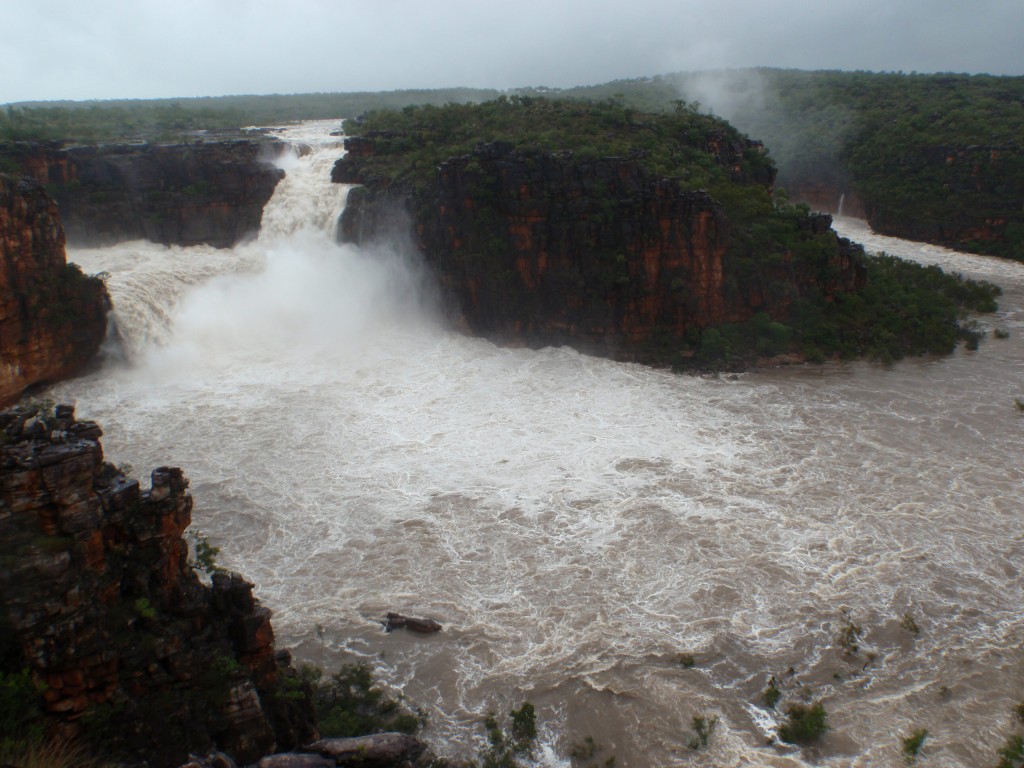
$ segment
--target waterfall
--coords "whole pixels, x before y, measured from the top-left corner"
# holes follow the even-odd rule
[[[845,193],[841,193],[839,199],[837,212],[837,216],[842,217],[843,215],[843,209],[845,197]]]
[[[319,121],[285,129],[277,135],[290,146],[275,162],[287,172],[265,208],[258,239],[230,248],[164,246],[144,241],[125,242],[112,247],[71,250],[68,256],[87,272],[106,272],[114,307],[113,314],[125,359],[138,362],[143,356],[166,356],[174,348],[196,363],[205,359],[208,364],[239,356],[246,349],[261,349],[263,354],[293,354],[331,346],[335,351],[367,337],[368,331],[426,313],[425,271],[409,255],[396,251],[372,251],[335,243],[336,227],[350,186],[331,183],[329,170],[344,151],[337,133],[339,121]]]
[[[1019,642],[1024,534],[1020,511],[1022,431],[1014,409],[1024,356],[1024,265],[877,236],[853,218],[842,221],[842,233],[880,250],[999,281],[1006,289],[996,321],[1012,335],[945,358],[902,361],[888,367],[862,362],[761,371],[736,377],[702,378],[580,355],[568,349],[510,349],[445,331],[424,312],[419,267],[403,254],[337,245],[331,233],[342,192],[324,173],[340,149],[297,136],[295,152],[280,158],[291,180],[275,194],[258,240],[235,249],[171,248],[139,242],[71,254],[88,271],[106,270],[130,360],[60,385],[46,396],[78,403],[80,415],[103,424],[108,458],[147,470],[160,465],[183,466],[195,497],[194,525],[221,549],[220,563],[254,580],[280,644],[325,667],[361,660],[429,713],[429,736],[445,757],[464,758],[480,736],[480,715],[534,702],[544,738],[562,756],[587,735],[599,736],[622,768],[675,765],[687,759],[686,736],[693,713],[715,713],[721,724],[700,763],[810,766],[821,756],[764,744],[776,731],[778,714],[759,705],[768,676],[793,666],[785,695],[825,695],[836,736],[825,761],[882,765],[893,760],[893,728],[935,723],[944,765],[974,765],[979,732],[994,755],[1000,737],[990,726],[1021,693]],[[427,639],[383,631],[378,620],[391,610],[440,620],[445,630]],[[835,646],[844,616],[865,627],[865,646],[855,660]],[[900,628],[902,615],[922,623],[920,636]],[[293,189],[308,170],[312,187],[305,199]],[[695,670],[679,664],[683,652],[696,656]]]

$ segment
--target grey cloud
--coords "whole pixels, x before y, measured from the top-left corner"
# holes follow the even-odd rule
[[[5,33],[0,40],[0,103],[19,100],[189,96],[244,93],[374,90],[462,85],[504,88],[528,85],[569,86],[676,71],[765,66],[800,68],[986,72],[1024,75],[1024,49],[1019,39],[1024,23],[1024,4],[1016,0],[977,0],[973,4],[946,0],[759,0],[682,1],[524,0],[514,4],[461,0],[318,1],[314,0],[181,0],[174,2],[113,0],[97,5],[71,0],[51,0],[45,3],[14,3],[4,10]]]

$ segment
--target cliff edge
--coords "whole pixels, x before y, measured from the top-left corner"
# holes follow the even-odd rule
[[[269,611],[252,596],[253,585],[234,573],[214,572],[211,585],[204,584],[190,565],[184,532],[191,522],[192,500],[180,468],[154,469],[148,489],[103,460],[100,428],[93,422],[76,420],[71,406],[21,407],[0,412],[0,674],[28,675],[41,697],[39,708],[49,733],[75,736],[100,747],[103,754],[160,768],[181,765],[190,753],[220,748],[242,765],[274,751],[304,744],[318,737],[311,705],[285,653],[276,652]],[[26,715],[32,714],[32,701],[24,701]]]
[[[77,266],[66,262],[64,233],[55,203],[37,181],[0,175],[0,356],[0,406],[12,403],[30,386],[69,377],[81,369],[97,352],[105,336],[109,298],[102,281],[85,276]]]
[[[70,241],[75,245],[98,246],[140,238],[168,245],[229,247],[259,232],[262,211],[284,173],[269,161],[283,146],[272,140],[238,140],[185,144],[118,144],[91,146],[66,146],[61,142],[0,144],[0,163],[40,180],[57,202]]]

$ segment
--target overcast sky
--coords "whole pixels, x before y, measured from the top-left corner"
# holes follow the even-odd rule
[[[0,0],[0,103],[29,100],[170,97],[251,93],[380,90],[458,86],[507,88],[541,85],[563,87],[679,71],[760,66],[814,69],[1024,74],[1024,0],[618,0],[356,0]]]

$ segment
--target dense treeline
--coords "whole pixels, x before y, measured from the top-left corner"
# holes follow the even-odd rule
[[[770,207],[768,188],[775,172],[761,145],[749,142],[727,122],[682,105],[663,114],[643,113],[611,100],[595,103],[517,96],[503,97],[481,104],[407,107],[398,112],[379,110],[358,118],[347,132],[374,135],[374,156],[368,159],[372,173],[397,179],[407,173],[422,175],[433,171],[439,161],[466,153],[482,142],[508,142],[516,146],[554,152],[571,152],[581,160],[614,157],[639,159],[653,174],[675,178],[684,189],[721,190],[723,198],[728,197],[734,181],[745,180],[743,200],[736,199],[737,205]]]
[[[671,112],[644,113],[617,99],[588,103],[527,96],[500,99],[480,105],[408,107],[400,111],[378,111],[359,119],[349,132],[372,138],[373,151],[360,158],[360,177],[411,188],[428,181],[443,163],[487,142],[506,142],[524,151],[572,154],[581,160],[612,156],[633,159],[654,176],[672,179],[682,189],[707,189],[722,206],[730,223],[730,243],[724,267],[727,289],[741,292],[756,284],[763,293],[792,292],[783,275],[794,269],[821,270],[820,284],[828,283],[829,257],[836,253],[836,237],[830,230],[815,234],[807,206],[790,205],[784,196],[772,196],[769,191],[774,172],[770,158],[727,123],[696,110],[694,105],[677,100]],[[682,366],[733,367],[760,359],[794,352],[807,359],[870,357],[888,362],[910,354],[949,353],[960,339],[975,347],[979,336],[964,319],[966,310],[994,311],[998,288],[948,275],[935,267],[925,267],[886,256],[861,259],[866,278],[862,289],[836,297],[814,290],[792,298],[791,309],[783,318],[761,313],[744,323],[696,329],[668,356]]]
[[[974,251],[1024,260],[1024,77],[1011,77],[756,69],[701,73],[682,73],[558,91],[563,96],[588,99],[613,97],[639,109],[664,110],[680,99],[700,102],[750,135],[764,141],[779,166],[779,185],[797,192],[816,189],[831,190],[836,205],[841,192],[858,193],[873,226],[882,231],[916,239],[941,242]]]
[[[1024,260],[1024,77],[751,69],[698,73],[680,73],[569,89],[527,88],[515,91],[518,96],[558,96],[597,102],[613,99],[640,112],[672,112],[680,103],[701,104],[767,145],[779,168],[779,185],[799,195],[828,194],[834,210],[842,193],[857,193],[874,228],[891,234],[949,244],[964,249]],[[365,93],[307,94],[86,102],[36,102],[0,107],[0,141],[54,139],[88,142],[123,140],[182,140],[200,131],[225,132],[248,126],[318,118],[351,118],[375,109],[398,109],[411,105],[482,102],[500,95],[494,90],[456,88]]]
[[[371,93],[331,93],[229,96],[174,99],[73,102],[29,102],[0,107],[0,141],[63,140],[81,143],[142,140],[173,141],[191,138],[197,131],[232,132],[246,126],[267,126],[303,120],[353,117],[374,109],[396,109],[411,104],[438,104],[485,100],[496,97],[497,91],[463,88],[426,90],[401,90]]]

